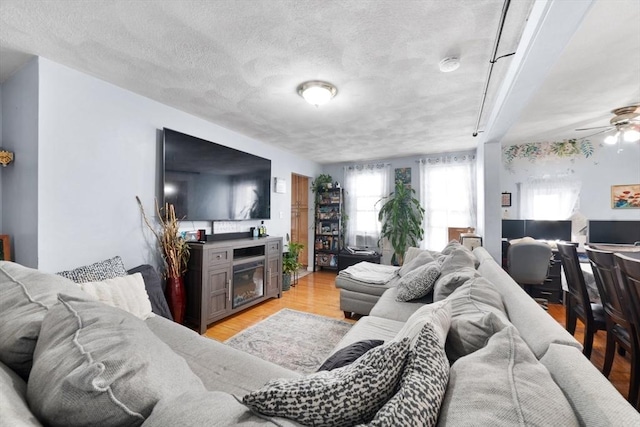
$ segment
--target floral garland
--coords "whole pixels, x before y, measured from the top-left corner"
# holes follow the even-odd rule
[[[513,145],[503,148],[503,155],[505,163],[509,164],[519,158],[525,158],[532,162],[536,160],[551,157],[557,157],[564,158],[578,156],[590,157],[594,153],[594,148],[591,142],[588,140],[567,139],[560,142],[547,142],[529,143],[518,145]]]

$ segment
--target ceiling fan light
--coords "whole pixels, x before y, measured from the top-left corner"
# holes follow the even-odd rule
[[[635,129],[629,129],[625,131],[624,130],[623,138],[625,142],[636,142],[640,140],[640,131],[639,131]]]
[[[605,136],[604,143],[609,145],[613,145],[617,143],[620,132],[616,132],[616,134],[614,135],[610,135],[606,137]]]
[[[309,103],[317,107],[330,101],[337,93],[337,88],[330,83],[319,81],[309,81],[299,85],[297,90],[300,96],[304,98]]]

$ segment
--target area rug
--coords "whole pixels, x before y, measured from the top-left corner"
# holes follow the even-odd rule
[[[289,309],[282,309],[259,323],[245,330],[224,342],[230,346],[292,370],[302,373],[308,373],[315,372],[329,355],[335,346],[351,327],[351,323],[335,319]]]

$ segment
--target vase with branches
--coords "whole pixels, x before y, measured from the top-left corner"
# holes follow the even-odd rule
[[[379,247],[383,238],[388,239],[394,250],[394,258],[398,265],[402,265],[404,253],[411,246],[417,246],[418,242],[424,238],[423,221],[425,211],[415,197],[415,190],[407,187],[400,181],[396,181],[395,190],[386,197],[379,200],[384,202],[379,212],[378,219],[382,224],[380,238],[378,243]]]
[[[179,231],[179,221],[176,216],[174,205],[166,203],[161,210],[156,200],[156,213],[159,226],[154,227],[146,214],[141,200],[136,196],[137,201],[145,223],[155,237],[164,262],[164,275],[167,281],[165,291],[165,295],[174,320],[179,323],[183,323],[186,303],[183,276],[187,269],[190,252],[188,244]]]

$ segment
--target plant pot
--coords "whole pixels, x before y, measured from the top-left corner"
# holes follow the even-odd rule
[[[166,284],[165,295],[171,313],[175,322],[181,324],[183,323],[184,319],[186,304],[184,282],[183,277],[168,277]]]
[[[289,290],[291,285],[291,274],[289,273],[283,273],[282,290],[285,291]]]

